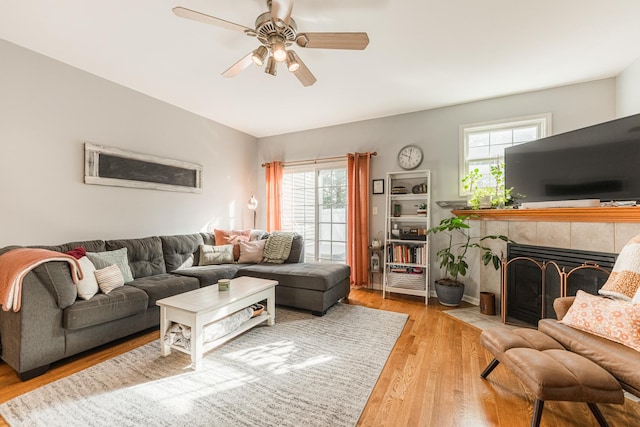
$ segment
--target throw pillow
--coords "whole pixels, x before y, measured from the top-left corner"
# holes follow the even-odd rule
[[[84,247],[79,246],[69,251],[64,252],[64,253],[73,257],[79,260],[80,259],[85,256],[86,256],[86,251]]]
[[[636,293],[633,299],[632,298],[632,303],[635,304],[640,304],[640,288],[639,288]]]
[[[230,244],[234,245],[233,248],[233,254],[234,260],[238,261],[240,254],[239,241],[249,241],[251,236],[251,230],[224,230],[214,229],[214,236],[216,245],[223,245]]]
[[[583,291],[579,290],[573,303],[564,317],[560,322],[567,325],[608,339],[617,342],[634,349],[640,352],[640,305],[620,300],[610,299],[592,295]]]
[[[289,256],[291,251],[293,239],[296,233],[294,232],[273,231],[266,240],[263,262],[268,263],[283,264]]]
[[[201,244],[200,248],[199,265],[201,266],[234,263],[233,252],[233,244],[215,246],[211,245]]]
[[[599,294],[627,301],[631,301],[640,287],[640,234],[629,241],[623,248],[618,256],[611,273],[607,281],[599,291]]]
[[[125,282],[128,283],[134,280],[128,261],[128,256],[127,247],[116,250],[101,252],[87,252],[87,256],[91,261],[95,265],[96,269],[102,269],[114,264],[117,265],[121,272]]]
[[[257,240],[248,242],[240,241],[239,244],[240,252],[239,263],[259,263],[262,261],[266,240]]]
[[[113,289],[124,286],[124,279],[121,271],[118,266],[114,264],[103,269],[97,270],[94,273],[96,279],[99,287],[102,292],[108,295]]]
[[[85,256],[77,260],[83,273],[83,278],[76,283],[78,295],[78,297],[86,301],[99,292],[99,286],[94,273],[96,269],[93,263],[89,259],[89,258]]]

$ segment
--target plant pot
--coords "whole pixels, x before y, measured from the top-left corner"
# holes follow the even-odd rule
[[[453,307],[459,306],[463,296],[465,287],[463,283],[454,281],[450,279],[440,279],[435,281],[435,290],[440,304]]]
[[[426,216],[427,214],[427,209],[417,209],[416,211],[416,215],[421,216]]]
[[[488,209],[492,208],[492,198],[490,195],[486,195],[479,198],[479,208],[482,209]]]

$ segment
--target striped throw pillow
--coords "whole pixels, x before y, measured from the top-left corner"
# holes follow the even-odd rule
[[[102,292],[106,294],[110,293],[114,289],[123,286],[125,282],[121,272],[117,265],[113,264],[105,268],[98,270],[94,272],[99,287]]]

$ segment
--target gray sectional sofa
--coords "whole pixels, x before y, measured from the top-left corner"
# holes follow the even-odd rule
[[[159,325],[159,309],[156,300],[217,283],[218,279],[248,276],[277,280],[276,295],[277,304],[308,310],[317,315],[323,315],[329,307],[349,294],[350,266],[342,264],[303,263],[303,242],[300,236],[295,236],[289,258],[282,264],[230,264],[198,266],[199,246],[203,244],[215,244],[213,235],[206,232],[187,235],[159,236],[137,239],[73,242],[57,246],[38,246],[64,253],[82,245],[89,253],[127,248],[129,265],[135,280],[106,294],[99,293],[87,300],[78,299],[68,263],[59,261],[42,264],[26,275],[23,281],[21,309],[17,312],[0,310],[0,356],[24,381],[47,371],[51,363],[134,333]],[[0,248],[0,255],[15,247]]]

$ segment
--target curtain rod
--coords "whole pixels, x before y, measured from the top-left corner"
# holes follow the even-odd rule
[[[303,163],[308,163],[315,164],[319,162],[323,162],[328,161],[342,159],[347,157],[347,155],[346,155],[341,156],[329,157],[317,159],[297,160],[297,161],[282,162],[283,167],[284,166]],[[372,151],[371,156],[377,156],[377,152],[373,152]],[[270,163],[264,163],[260,166],[265,167]]]

